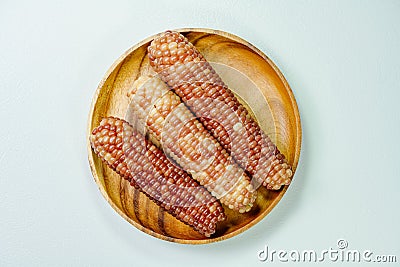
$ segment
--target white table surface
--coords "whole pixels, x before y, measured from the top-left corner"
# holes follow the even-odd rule
[[[0,266],[167,266],[266,266],[281,262],[260,262],[256,254],[267,245],[272,249],[296,250],[313,249],[319,251],[335,247],[338,238],[344,238],[352,249],[370,250],[377,254],[393,254],[400,262],[400,218],[399,211],[400,163],[400,113],[398,107],[400,93],[400,1],[218,1],[167,1],[160,3],[153,1],[6,1],[0,1],[0,167]],[[302,118],[303,142],[300,163],[293,182],[280,204],[262,221],[241,235],[219,243],[197,246],[181,245],[159,240],[137,230],[117,214],[102,197],[89,171],[86,147],[86,125],[92,97],[98,84],[109,67],[127,49],[143,39],[158,32],[183,27],[201,27],[219,29],[235,34],[249,41],[263,51],[278,65],[294,91]],[[303,262],[294,266],[305,266]]]

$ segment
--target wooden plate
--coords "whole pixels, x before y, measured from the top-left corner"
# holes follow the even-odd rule
[[[301,127],[300,118],[296,102],[290,87],[279,70],[270,59],[259,50],[241,38],[225,32],[207,29],[190,29],[177,30],[185,35],[213,65],[224,81],[238,96],[245,105],[249,107],[261,126],[270,136],[287,158],[295,171],[299,159],[301,144]],[[161,239],[179,243],[200,244],[213,242],[229,238],[243,232],[258,222],[269,213],[286,192],[287,186],[278,191],[269,191],[263,188],[258,188],[258,197],[254,206],[251,211],[245,214],[240,214],[225,208],[228,219],[219,225],[215,234],[210,238],[205,238],[190,227],[179,221],[161,209],[143,194],[136,190],[107,167],[93,152],[88,141],[87,149],[90,166],[95,180],[102,194],[114,209],[131,224],[144,232]],[[146,50],[154,35],[132,47],[115,62],[108,71],[98,87],[94,96],[89,116],[87,138],[103,117],[110,116],[125,117],[129,102],[127,93],[138,78],[151,72]],[[231,70],[237,71],[240,75],[235,75]]]

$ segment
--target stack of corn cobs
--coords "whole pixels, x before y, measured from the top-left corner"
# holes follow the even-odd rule
[[[148,79],[139,87],[133,88],[129,93],[130,101],[128,121],[112,117],[104,118],[98,127],[93,130],[90,139],[93,150],[107,165],[160,206],[179,220],[189,225],[202,234],[208,237],[215,233],[218,222],[226,220],[223,206],[241,213],[248,212],[252,207],[257,195],[256,189],[261,185],[272,190],[277,190],[291,182],[292,171],[285,158],[248,112],[196,48],[182,35],[177,32],[168,31],[156,37],[148,47],[148,57],[152,68],[158,75]]]

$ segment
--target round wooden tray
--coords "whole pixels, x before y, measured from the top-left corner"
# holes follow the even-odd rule
[[[268,57],[252,45],[241,38],[225,32],[207,29],[188,28],[177,30],[186,36],[215,68],[225,82],[238,96],[245,105],[249,107],[263,129],[268,134],[285,156],[295,172],[300,155],[301,141],[301,127],[300,118],[296,102],[290,87],[279,70]],[[158,206],[107,167],[93,152],[88,141],[87,149],[90,166],[95,180],[101,192],[110,205],[124,218],[130,223],[144,232],[161,239],[179,243],[194,244],[201,244],[213,242],[229,238],[243,232],[264,218],[280,200],[287,190],[287,186],[278,191],[269,191],[262,187],[258,188],[258,197],[254,206],[250,212],[244,214],[240,214],[225,207],[227,217],[226,221],[218,225],[216,233],[210,238],[206,238],[158,207]],[[124,118],[129,104],[127,93],[137,79],[151,72],[146,49],[155,36],[151,36],[131,48],[112,65],[99,85],[94,96],[89,116],[87,138],[103,117],[112,116]],[[242,74],[243,79],[223,69],[233,69]]]

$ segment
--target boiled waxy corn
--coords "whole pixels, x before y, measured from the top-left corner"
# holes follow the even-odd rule
[[[129,182],[144,193],[157,204],[181,221],[191,226],[196,230],[208,237],[214,233],[218,222],[226,219],[223,208],[219,202],[205,189],[197,183],[186,173],[172,164],[164,154],[156,147],[145,139],[142,135],[135,131],[131,125],[123,120],[111,117],[103,119],[98,127],[93,130],[90,139],[91,145],[96,154],[112,169]]]
[[[151,78],[138,88],[135,87],[130,93],[131,101],[128,114],[134,116],[129,121],[135,121],[139,128],[146,128],[155,139],[160,142],[165,152],[186,171],[190,173],[194,179],[198,181],[223,203],[230,208],[241,212],[245,212],[250,210],[256,197],[256,192],[250,183],[249,178],[231,159],[229,155],[184,105],[176,94],[169,90],[168,86],[164,82],[157,78]]]
[[[151,65],[163,81],[167,83],[185,103],[219,142],[232,156],[240,166],[244,168],[255,180],[253,184],[262,184],[269,189],[278,189],[290,183],[293,173],[284,156],[270,139],[260,128],[258,124],[250,115],[244,106],[240,104],[235,96],[196,48],[182,35],[176,32],[167,31],[154,39],[148,48],[148,55]]]

